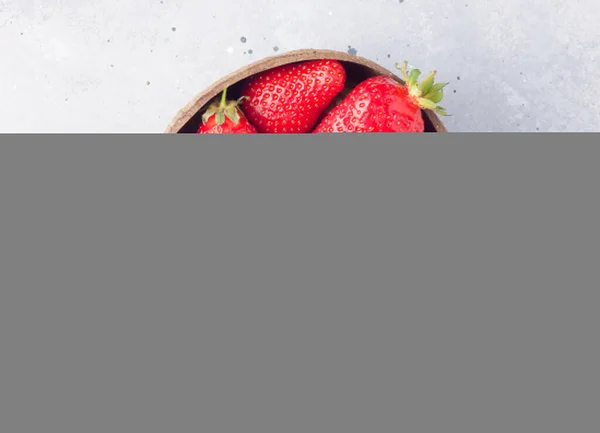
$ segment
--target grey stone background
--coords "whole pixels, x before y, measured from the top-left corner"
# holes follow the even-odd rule
[[[286,0],[249,0],[229,3],[200,0],[0,0],[0,132],[162,132],[176,112],[197,93],[224,75],[265,56],[301,48],[325,48],[354,52],[392,69],[395,62],[405,60],[423,70],[438,69],[440,80],[451,81],[444,106],[454,115],[444,121],[451,131],[600,131],[600,2],[596,0],[503,0],[307,0],[296,3]]]

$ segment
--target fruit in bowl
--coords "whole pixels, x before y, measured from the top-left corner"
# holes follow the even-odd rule
[[[316,133],[331,132],[424,132],[425,127],[421,109],[430,109],[443,116],[447,115],[445,109],[437,104],[443,99],[443,89],[448,83],[434,84],[435,71],[431,72],[421,83],[417,82],[421,72],[415,68],[408,74],[406,61],[402,68],[402,74],[406,84],[401,84],[389,77],[383,76],[375,76],[367,79],[358,84],[321,122],[313,132]]]
[[[242,104],[242,108],[250,120],[261,133],[308,133],[313,130],[322,114],[344,88],[346,80],[346,72],[343,66],[339,61],[326,59],[301,62],[277,67],[251,77],[244,84],[241,91],[245,98]]]
[[[440,104],[446,83],[435,83],[435,70],[424,77],[418,69],[409,70],[406,62],[401,66],[397,65],[401,78],[371,61],[335,51],[323,50],[302,50],[261,60],[221,79],[181,110],[165,132],[226,134],[231,133],[258,133],[281,134],[371,132],[446,132],[445,128],[438,116],[448,115]]]

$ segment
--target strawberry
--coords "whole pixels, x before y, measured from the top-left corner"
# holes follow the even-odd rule
[[[246,115],[260,133],[309,133],[316,125],[321,115],[338,94],[344,87],[346,79],[346,72],[341,63],[335,60],[314,60],[280,66],[251,77],[242,88],[242,93],[248,97],[241,105]]]
[[[414,69],[408,75],[406,61],[401,69],[405,84],[401,84],[390,77],[382,76],[376,76],[365,80],[360,83],[348,94],[344,100],[330,111],[312,133],[351,132],[424,132],[423,108],[432,110],[441,115],[448,116],[443,107],[437,105],[443,97],[443,89],[448,83],[433,84],[436,71],[431,72],[419,85],[417,81],[421,73],[418,69]]]
[[[227,88],[224,88],[220,101],[213,102],[203,114],[202,119],[202,123],[196,133],[203,134],[236,134],[257,133],[255,128],[247,119],[242,111],[237,107],[244,97],[241,98],[236,101],[228,101],[226,98]]]

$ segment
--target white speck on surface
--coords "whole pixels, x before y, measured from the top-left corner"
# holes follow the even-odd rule
[[[328,11],[328,15],[331,16],[333,15],[333,11]]]
[[[226,50],[229,54],[233,53],[234,49],[232,46],[229,46]]]

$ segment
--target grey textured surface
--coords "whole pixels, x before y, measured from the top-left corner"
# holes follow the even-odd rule
[[[296,3],[285,0],[251,0],[229,3],[200,0],[96,0],[0,0],[0,132],[162,132],[176,112],[197,93],[224,75],[265,56],[301,48],[324,48],[355,52],[388,68],[405,59],[422,70],[438,69],[440,80],[451,81],[444,104],[454,116],[444,121],[452,131],[600,131],[600,82],[597,70],[600,64],[600,1],[578,0],[567,2],[555,0],[505,0],[501,2],[460,0],[312,0]]]

